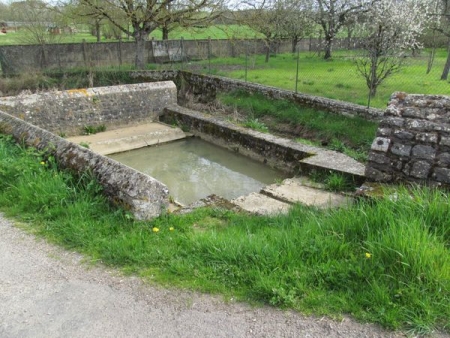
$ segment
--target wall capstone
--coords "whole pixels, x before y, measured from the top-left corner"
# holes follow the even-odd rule
[[[102,186],[106,195],[113,203],[118,204],[133,213],[135,218],[141,220],[151,219],[160,215],[162,211],[167,210],[169,203],[169,195],[168,188],[162,183],[153,178],[106,157],[95,153],[88,149],[77,145],[38,127],[0,111],[0,132],[11,135],[18,141],[41,150],[46,150],[54,156],[60,168],[72,170],[79,173],[91,171]]]
[[[373,141],[365,174],[369,180],[385,182],[408,181],[440,186],[450,186],[450,96],[408,94],[401,92],[397,92],[392,95],[385,113],[385,117],[380,123],[375,140]]]

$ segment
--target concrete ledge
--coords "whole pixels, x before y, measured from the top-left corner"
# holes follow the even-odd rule
[[[46,150],[54,156],[60,168],[72,170],[78,173],[91,171],[102,186],[107,197],[114,203],[122,206],[131,211],[136,218],[140,220],[150,219],[158,216],[169,207],[168,189],[165,185],[155,179],[101,155],[95,153],[88,149],[77,145],[40,128],[0,111],[0,133],[12,135],[16,141],[41,150]]]
[[[179,128],[165,125],[161,123],[148,123],[137,126],[127,127],[113,130],[91,135],[86,135],[68,138],[68,140],[77,144],[87,143],[90,149],[102,155],[107,155],[131,150],[181,139],[186,137],[185,133]]]

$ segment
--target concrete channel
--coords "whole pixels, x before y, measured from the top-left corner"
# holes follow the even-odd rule
[[[287,212],[292,204],[299,203],[322,208],[344,206],[351,203],[351,197],[338,193],[333,193],[322,189],[312,182],[305,176],[294,176],[281,182],[267,186],[260,190],[231,200],[230,205],[251,213],[267,215]],[[194,135],[224,147],[224,140],[213,134],[208,134],[198,128],[188,127],[190,133],[186,133],[180,127],[159,122],[152,123],[145,123],[138,126],[127,127],[90,135],[77,136],[67,139],[72,142],[87,146],[93,151],[103,155],[108,155],[177,140]],[[169,118],[173,119],[175,115],[191,121],[202,121],[204,126],[206,122],[213,123],[220,127],[222,132],[225,127],[240,135],[249,136],[263,140],[269,149],[281,146],[307,154],[307,156],[301,156],[295,165],[301,168],[318,169],[342,173],[360,179],[364,178],[364,166],[343,154],[307,145],[303,145],[289,140],[257,132],[236,126],[226,121],[217,121],[217,118],[175,106],[171,106],[170,111],[166,110],[165,114],[170,114]],[[250,148],[245,151],[241,148],[243,153],[266,163],[267,159],[253,154]],[[232,145],[236,146],[236,142],[232,142],[227,145],[228,149]],[[173,211],[177,208],[173,205],[169,208]],[[168,116],[163,116],[161,120],[166,121]]]

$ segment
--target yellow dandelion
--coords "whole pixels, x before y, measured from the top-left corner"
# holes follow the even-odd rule
[[[372,254],[367,252],[366,251],[365,256],[368,260],[369,259],[372,257]]]
[[[169,230],[170,231],[174,231],[174,227],[170,227]]]
[[[159,228],[155,227],[153,227],[152,231],[156,233],[159,232]]]

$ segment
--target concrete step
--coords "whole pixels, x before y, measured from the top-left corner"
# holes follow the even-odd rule
[[[107,131],[95,134],[72,137],[68,138],[69,141],[79,144],[83,143],[88,144],[90,149],[99,154],[106,155],[127,151],[161,143],[168,142],[184,138],[186,137],[185,133],[179,128],[160,123],[147,123],[145,124]]]
[[[239,197],[235,199],[231,200],[231,202],[239,207],[244,210],[254,214],[263,215],[272,215],[282,213],[287,213],[289,209],[290,204],[276,200],[266,195],[259,193],[254,192],[248,195]]]
[[[300,203],[309,206],[315,206],[321,208],[335,207],[347,205],[351,202],[351,198],[338,193],[329,192],[325,190],[304,185],[303,178],[291,178],[285,180],[280,184],[274,184],[267,186],[261,190],[261,193],[280,201],[291,204]]]

